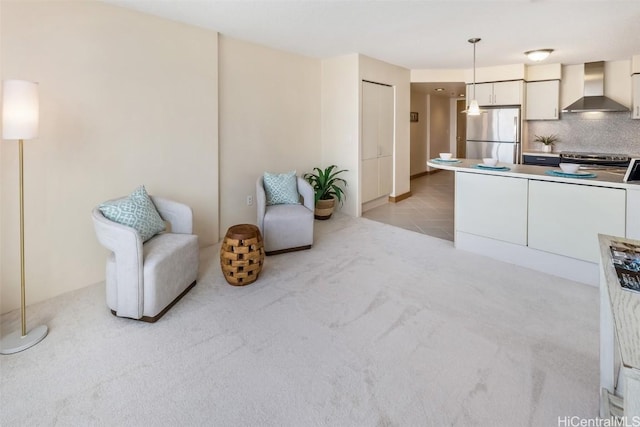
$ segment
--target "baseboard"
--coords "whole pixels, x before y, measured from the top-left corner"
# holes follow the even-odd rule
[[[420,178],[420,177],[437,173],[443,171],[440,169],[433,169],[435,170],[421,172],[410,176],[410,179]]]
[[[411,191],[410,191],[397,196],[389,196],[389,202],[396,203],[408,198],[412,195]]]
[[[287,253],[298,251],[311,249],[312,245],[306,245],[304,246],[290,248],[273,251],[270,251],[264,253],[268,256],[269,256]]]

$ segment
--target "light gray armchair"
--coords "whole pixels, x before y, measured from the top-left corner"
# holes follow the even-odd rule
[[[257,224],[262,234],[266,254],[270,255],[312,248],[313,240],[314,218],[314,191],[310,184],[301,177],[297,177],[298,192],[302,198],[302,204],[289,204],[267,205],[263,178],[261,175],[256,182]]]
[[[106,264],[106,294],[107,304],[114,315],[152,322],[157,321],[183,296],[196,284],[199,260],[198,236],[192,234],[192,212],[189,206],[170,200],[152,196],[151,199],[162,219],[170,224],[170,231],[160,233],[143,243],[139,233],[133,228],[111,221],[104,216],[97,206],[92,212],[92,217],[99,242],[111,251]]]

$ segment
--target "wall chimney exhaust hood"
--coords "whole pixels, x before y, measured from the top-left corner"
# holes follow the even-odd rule
[[[604,96],[604,61],[584,63],[584,96],[562,110],[564,112],[629,112],[628,108],[611,99]]]

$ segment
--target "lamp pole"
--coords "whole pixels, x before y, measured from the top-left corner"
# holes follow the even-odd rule
[[[24,184],[23,161],[23,140],[35,138],[38,132],[39,110],[37,83],[19,80],[6,80],[3,84],[3,113],[2,117],[3,129],[3,139],[18,139],[19,163],[20,252],[21,296],[21,331],[11,333],[0,340],[0,354],[13,354],[30,348],[44,339],[48,332],[47,326],[40,325],[27,332],[26,317],[26,301],[24,240]]]

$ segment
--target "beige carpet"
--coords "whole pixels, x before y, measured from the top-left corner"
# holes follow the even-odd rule
[[[200,283],[156,325],[112,317],[105,305],[102,283],[29,307],[29,324],[47,323],[50,335],[37,346],[14,355],[0,357],[1,425],[218,426],[558,426],[558,416],[596,417],[598,409],[598,295],[594,288],[453,249],[453,243],[371,221],[340,216],[316,224],[316,243],[310,251],[268,257],[259,281],[246,287],[233,287],[225,283],[219,268],[217,246],[203,251]],[[3,334],[18,327],[17,311],[2,316]]]

